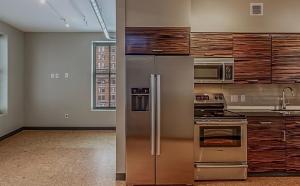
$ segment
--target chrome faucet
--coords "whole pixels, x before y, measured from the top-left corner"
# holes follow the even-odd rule
[[[281,100],[281,104],[280,106],[281,110],[285,110],[287,105],[289,104],[287,99],[286,96],[286,90],[290,90],[292,96],[294,96],[294,92],[293,88],[289,87],[284,87],[286,88],[283,88],[282,92],[282,96],[280,100]]]

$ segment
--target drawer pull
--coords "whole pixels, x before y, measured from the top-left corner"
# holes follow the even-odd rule
[[[295,80],[295,83],[300,83],[300,80]]]
[[[155,49],[153,49],[152,52],[163,52],[163,50]]]
[[[286,131],[284,130],[282,130],[283,136],[283,140],[281,141],[286,142]]]
[[[273,123],[271,122],[260,122],[260,124],[265,125],[269,125]]]
[[[298,121],[294,122],[297,124],[300,124],[300,122]]]
[[[256,83],[260,80],[255,79],[253,80],[247,80],[248,83]]]

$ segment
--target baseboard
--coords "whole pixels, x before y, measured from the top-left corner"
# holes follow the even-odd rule
[[[116,173],[116,180],[119,181],[125,181],[126,179],[126,173]]]
[[[28,127],[23,127],[23,130],[111,130],[115,131],[116,129],[116,127],[38,127],[26,126]]]
[[[298,177],[300,176],[300,172],[269,172],[265,173],[248,173],[248,177]]]
[[[0,141],[1,141],[14,135],[22,131],[23,131],[23,127],[20,128],[15,130],[7,134],[0,137]]]
[[[11,132],[0,137],[0,141],[1,141],[18,133],[24,130],[102,130],[109,131],[107,130],[115,131],[116,129],[116,127],[22,127],[20,128],[15,130]]]

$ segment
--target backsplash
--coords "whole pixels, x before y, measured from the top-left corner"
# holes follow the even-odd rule
[[[281,97],[282,92],[283,88],[288,86],[293,88],[295,96],[292,96],[288,89],[286,92],[286,96],[290,103],[289,105],[297,106],[300,105],[300,84],[199,84],[195,86],[194,93],[216,93],[220,92],[224,94],[227,104],[231,106],[274,106],[279,104],[279,97]]]

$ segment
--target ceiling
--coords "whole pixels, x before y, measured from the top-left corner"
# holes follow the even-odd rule
[[[40,0],[0,0],[0,20],[13,26],[25,32],[97,32],[101,31],[101,28],[90,4],[90,0],[47,0],[57,11],[57,13],[46,4],[42,4]],[[99,5],[102,7],[102,13],[109,32],[115,32],[116,28],[116,0],[97,0]],[[64,21],[59,18],[59,14],[66,19],[70,26],[69,28],[66,27]],[[83,15],[85,16],[87,21],[87,26],[83,19]]]

